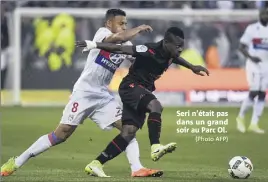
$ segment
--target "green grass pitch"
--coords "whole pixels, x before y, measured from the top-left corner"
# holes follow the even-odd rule
[[[250,133],[241,134],[236,131],[235,126],[235,118],[239,108],[191,108],[165,108],[163,115],[163,123],[161,139],[162,143],[175,142],[179,143],[176,151],[163,157],[159,162],[153,162],[150,158],[150,150],[147,125],[145,124],[142,130],[138,132],[137,137],[140,145],[141,159],[144,166],[151,168],[155,168],[164,170],[164,175],[160,178],[131,178],[129,165],[124,153],[106,164],[104,169],[107,174],[112,176],[112,178],[106,179],[87,176],[84,172],[84,167],[100,153],[105,148],[107,144],[118,132],[117,130],[107,131],[101,131],[94,123],[89,120],[85,121],[69,139],[66,143],[55,147],[35,158],[31,159],[20,169],[10,177],[3,178],[2,181],[9,182],[62,182],[119,181],[123,182],[130,181],[140,182],[145,181],[188,182],[224,182],[237,181],[229,177],[227,171],[229,158],[238,155],[244,155],[248,157],[252,160],[254,166],[254,170],[251,177],[244,181],[253,182],[257,181],[264,182],[268,182],[268,134],[261,135]],[[54,130],[58,123],[62,113],[62,108],[40,108],[2,107],[1,110],[1,163],[5,162],[9,157],[18,155],[31,145],[32,143],[42,135]],[[179,119],[176,115],[176,110],[193,111],[198,109],[228,112],[228,119],[229,123],[227,127],[228,133],[215,135],[201,134],[178,134],[176,131],[179,126],[175,122]],[[228,136],[228,142],[195,142],[195,135],[212,136]],[[268,109],[265,109],[259,125],[268,131]],[[209,119],[209,117],[199,117],[184,117],[184,119],[192,120],[199,119]],[[247,115],[247,125],[251,116]]]

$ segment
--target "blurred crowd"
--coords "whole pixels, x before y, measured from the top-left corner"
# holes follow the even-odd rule
[[[22,17],[22,33],[21,37],[22,49],[22,69],[47,69],[50,71],[59,71],[63,67],[71,67],[80,73],[86,60],[86,55],[82,55],[80,51],[75,49],[72,43],[76,40],[92,39],[95,33],[99,27],[103,26],[103,17],[97,18],[89,18],[74,17],[64,14],[60,14],[56,16],[46,17],[34,17],[30,18]],[[163,37],[166,27],[173,26],[179,26],[186,32],[186,41],[185,50],[182,56],[193,63],[203,65],[211,69],[226,68],[240,68],[244,66],[244,60],[237,49],[240,37],[244,31],[249,22],[238,22],[230,20],[229,22],[212,22],[178,21],[162,20],[150,19],[146,20],[136,19],[129,19],[128,22],[129,27],[134,27],[143,24],[148,24],[152,26],[154,30],[152,34],[147,34],[136,38],[132,43],[143,43],[153,41],[158,41]],[[120,7],[121,9],[128,8],[164,8],[193,9],[252,9],[268,7],[267,1],[216,1],[212,0],[208,1],[121,1],[117,0],[103,1],[30,1],[21,0],[17,1],[1,1],[1,80],[5,78],[7,66],[8,54],[10,48],[9,33],[8,29],[12,30],[8,22],[8,17],[16,7],[59,7],[63,8],[67,7],[88,8],[108,8]],[[121,67],[128,67],[129,63],[125,63]]]
[[[20,0],[18,1],[9,1],[5,2],[10,10],[14,9],[16,6],[29,7],[63,7],[92,8],[108,8],[112,7],[131,8],[180,8],[205,9],[250,9],[260,8],[266,6],[267,2],[265,1],[218,1],[214,0],[200,1],[159,1],[155,0],[147,1],[138,0],[134,1],[127,1],[113,0],[107,1],[103,0],[97,1],[34,1]]]

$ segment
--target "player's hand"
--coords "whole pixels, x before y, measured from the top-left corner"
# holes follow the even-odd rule
[[[96,43],[92,41],[88,40],[84,40],[86,41],[77,41],[75,45],[77,46],[75,47],[84,47],[84,50],[83,48],[82,53],[93,49],[97,47]]]
[[[76,47],[86,47],[87,46],[86,41],[76,41],[75,44]]]
[[[209,72],[205,67],[198,65],[193,65],[191,69],[194,73],[201,76],[205,76],[205,73],[208,77],[209,76]]]
[[[250,58],[253,62],[257,63],[261,62],[260,58],[256,57],[250,57]]]
[[[153,30],[151,26],[147,25],[141,25],[138,27],[140,31],[140,33],[143,32],[152,32]]]

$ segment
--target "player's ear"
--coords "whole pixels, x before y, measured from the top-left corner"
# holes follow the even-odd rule
[[[112,24],[112,23],[111,19],[110,19],[106,21],[106,26],[110,28],[111,28]]]

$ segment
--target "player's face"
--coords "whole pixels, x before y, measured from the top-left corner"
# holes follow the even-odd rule
[[[110,30],[111,28],[112,33],[118,33],[123,31],[127,29],[127,21],[125,16],[115,16],[111,21],[110,19],[111,23],[110,26],[111,24]]]
[[[267,24],[268,22],[268,8],[265,9],[260,11],[260,19],[262,22]]]
[[[184,44],[184,39],[181,38],[177,36],[173,36],[172,34],[171,40],[166,43],[165,45],[167,49],[168,50],[170,55],[174,58],[176,58],[180,55],[183,50]]]

